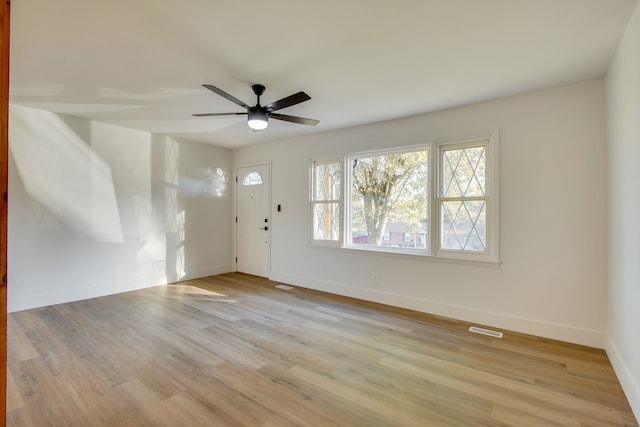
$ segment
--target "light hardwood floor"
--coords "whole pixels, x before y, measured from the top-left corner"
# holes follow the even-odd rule
[[[467,323],[298,288],[284,291],[268,280],[234,273],[144,290],[14,313],[9,316],[7,426],[424,426],[638,426],[604,351],[510,332],[500,339],[469,333]]]

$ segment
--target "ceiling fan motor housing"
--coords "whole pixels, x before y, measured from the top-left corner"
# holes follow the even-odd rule
[[[268,114],[258,105],[257,106],[251,107],[248,110],[248,119],[251,120],[258,120],[267,121]]]
[[[248,116],[248,123],[249,127],[255,130],[261,130],[265,129],[268,125],[268,113],[261,108],[259,104],[255,105],[257,106],[251,107],[247,110]]]
[[[253,84],[252,87],[254,94],[259,97],[263,94],[265,90],[265,86],[260,84]]]

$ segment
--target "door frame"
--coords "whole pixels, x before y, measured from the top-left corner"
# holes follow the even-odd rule
[[[8,133],[9,101],[9,84],[10,12],[10,1],[5,1],[0,7],[0,129],[0,253],[0,379],[0,425],[6,425],[6,395],[7,373],[7,252],[8,184]]]
[[[262,166],[267,166],[268,168],[269,177],[267,189],[267,200],[269,208],[269,228],[268,233],[269,237],[268,242],[268,278],[271,273],[271,258],[272,240],[271,240],[273,224],[272,193],[272,161],[266,161],[264,162],[260,162],[240,164],[234,166],[235,184],[233,190],[232,239],[232,270],[237,273],[237,241],[238,191],[239,180],[238,175],[238,170],[242,168],[246,168]]]

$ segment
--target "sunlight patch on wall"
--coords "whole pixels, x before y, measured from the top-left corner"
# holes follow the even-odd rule
[[[176,271],[178,279],[184,278],[186,274],[185,265],[185,236],[186,238],[185,229],[185,221],[186,219],[184,210],[182,210],[176,215],[177,235],[176,262]]]
[[[218,167],[207,166],[196,169],[192,176],[184,176],[180,178],[180,191],[186,195],[195,196],[200,196],[210,198],[218,198],[223,197],[227,194],[228,178],[227,173]]]
[[[154,215],[151,203],[146,197],[137,196],[133,196],[133,206],[138,228],[140,242],[143,242],[136,254],[136,258],[138,266],[150,266],[153,271],[160,270],[164,265],[166,253],[166,236],[155,231],[152,221]]]
[[[178,199],[179,177],[179,145],[177,141],[171,138],[167,138],[165,142],[165,195],[167,226],[167,232],[175,238],[174,254],[175,256],[175,271],[177,280],[184,278],[186,274],[185,253],[184,249],[185,241],[185,211],[180,208]]]
[[[15,105],[10,105],[10,149],[26,191],[31,197],[69,227],[90,236],[97,241],[112,242],[124,242],[118,207],[110,168],[57,114]]]

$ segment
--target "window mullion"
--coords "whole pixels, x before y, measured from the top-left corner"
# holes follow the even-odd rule
[[[484,201],[488,200],[488,197],[484,196],[474,196],[472,197],[438,197],[437,200],[441,202],[446,201]]]
[[[438,240],[440,235],[439,214],[440,210],[439,203],[436,199],[439,194],[440,181],[438,177],[439,175],[439,155],[437,152],[437,146],[433,143],[428,145],[429,167],[429,192],[427,218],[427,224],[429,236],[429,246],[428,251],[429,255],[435,255],[438,247]]]

